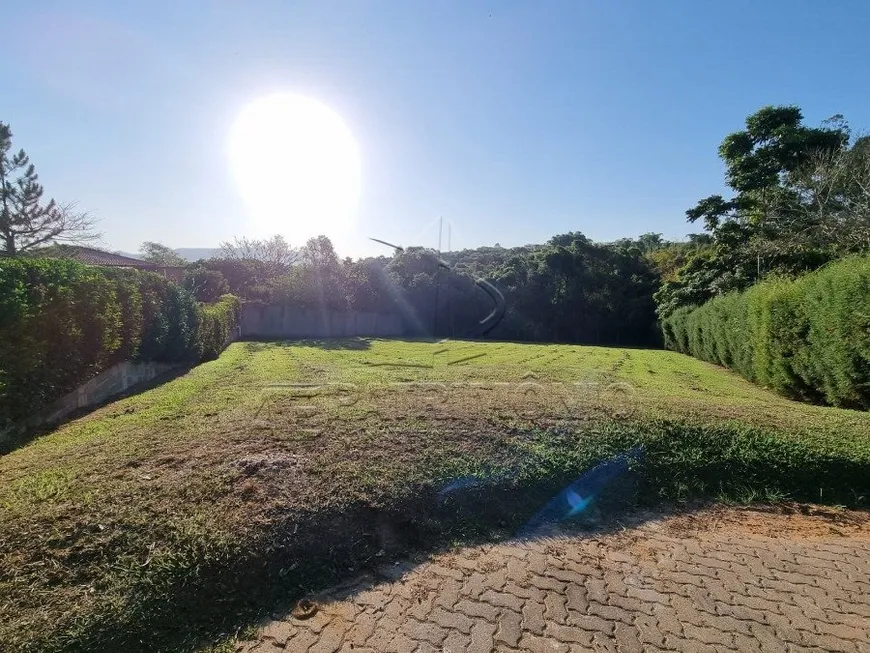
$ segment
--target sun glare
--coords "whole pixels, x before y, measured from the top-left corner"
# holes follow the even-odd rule
[[[346,230],[354,219],[360,195],[360,157],[355,139],[339,115],[317,100],[291,94],[277,94],[256,100],[244,108],[231,127],[229,138],[229,160],[235,180],[257,226],[265,234],[277,233],[300,239],[322,233],[329,235]]]

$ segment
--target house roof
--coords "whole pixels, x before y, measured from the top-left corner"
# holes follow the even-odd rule
[[[151,262],[83,246],[68,246],[64,248],[64,257],[73,259],[86,264],[104,266],[131,267],[143,269],[156,269],[162,267]]]

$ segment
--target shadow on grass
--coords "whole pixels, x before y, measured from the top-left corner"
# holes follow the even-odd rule
[[[252,339],[244,341],[245,350],[252,353],[266,350],[277,347],[311,347],[328,350],[367,350],[371,348],[371,338],[353,337],[352,338],[292,339]]]
[[[749,502],[774,498],[865,505],[870,494],[870,458],[861,450],[853,455],[824,446],[772,439],[752,430],[734,431],[664,424],[658,432],[643,434],[626,425],[601,434],[601,454],[580,465],[556,463],[551,455],[510,476],[491,476],[480,482],[458,477],[446,485],[427,484],[403,489],[394,499],[382,498],[378,506],[360,502],[333,509],[286,515],[225,556],[209,556],[199,551],[183,564],[146,573],[130,587],[124,605],[107,604],[41,635],[46,640],[30,642],[30,650],[59,651],[87,650],[190,651],[225,634],[238,632],[298,599],[368,573],[371,584],[390,577],[384,562],[410,557],[411,568],[428,555],[462,544],[502,541],[523,533],[523,540],[550,536],[549,526],[569,516],[579,529],[598,534],[625,527],[621,520],[632,519],[636,523],[677,510],[685,513],[705,504],[685,501],[692,497],[745,499]],[[578,482],[599,467],[590,465],[642,446],[644,459],[593,487],[594,502],[588,505],[589,487]],[[539,448],[559,438],[559,432],[548,430],[536,444]],[[537,519],[552,507],[553,520]],[[584,440],[583,450],[594,448],[594,441]],[[663,505],[662,498],[685,500]]]
[[[370,349],[374,340],[381,340],[396,343],[431,344],[443,344],[448,342],[459,343],[484,343],[488,340],[438,338],[434,339],[430,337],[348,337],[324,338],[281,338],[257,337],[249,336],[240,341],[248,352],[257,352],[279,347],[311,347],[329,350],[357,350],[362,351]]]
[[[40,437],[47,435],[68,423],[90,414],[109,404],[125,398],[139,394],[160,386],[188,373],[196,364],[181,364],[180,365],[150,380],[135,384],[124,391],[110,396],[99,402],[87,407],[80,408],[66,415],[61,419],[33,426],[24,426],[4,436],[0,436],[0,456],[8,454],[17,449]]]
[[[407,571],[430,555],[456,546],[503,541],[516,537],[526,540],[552,536],[552,525],[569,523],[580,533],[603,534],[678,511],[685,513],[709,505],[709,501],[662,503],[655,484],[660,482],[660,474],[673,474],[666,463],[642,467],[612,477],[598,490],[594,502],[566,521],[564,510],[553,520],[535,520],[568,488],[577,487],[575,478],[563,474],[526,482],[503,480],[483,485],[461,485],[444,497],[443,488],[425,486],[408,493],[408,499],[387,509],[357,503],[340,510],[290,517],[234,555],[230,564],[198,564],[194,582],[180,582],[171,576],[148,579],[148,586],[133,588],[132,593],[149,596],[148,600],[126,606],[125,611],[105,613],[78,632],[75,650],[172,651],[194,650],[227,634],[246,630],[273,614],[282,615],[294,601],[350,580],[357,582],[356,591],[390,578],[391,561],[404,560],[403,571]],[[861,469],[844,469],[841,462],[834,468],[852,478],[870,471],[865,464]],[[153,592],[155,582],[166,591]]]
[[[406,504],[389,509],[357,504],[340,511],[305,515],[276,528],[267,540],[252,541],[230,566],[199,565],[194,583],[179,583],[167,578],[156,585],[169,591],[160,593],[160,600],[126,606],[124,613],[105,614],[78,632],[75,647],[50,650],[194,651],[229,633],[236,633],[288,608],[295,601],[364,575],[371,586],[391,577],[389,569],[402,560],[403,571],[423,561],[427,556],[459,546],[510,540],[560,491],[561,482],[550,481],[528,485],[504,484],[462,488],[445,497],[434,487],[420,488]],[[574,525],[593,534],[622,528],[614,519],[637,504],[635,480],[624,477],[617,488],[608,491],[582,519],[575,520]],[[525,532],[521,539],[550,537],[549,523],[534,532]],[[153,590],[155,579],[151,577],[148,588],[135,588],[133,592]]]

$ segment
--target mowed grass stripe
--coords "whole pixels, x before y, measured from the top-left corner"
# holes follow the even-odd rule
[[[376,552],[373,515],[386,513],[424,530],[432,542],[463,536],[471,526],[456,515],[437,512],[433,497],[450,478],[476,475],[499,484],[502,509],[469,514],[484,528],[489,518],[510,533],[553,489],[600,460],[639,444],[647,451],[634,490],[642,500],[679,499],[699,494],[726,498],[793,497],[862,505],[870,488],[870,416],[866,413],[794,403],[716,367],[670,351],[503,343],[351,340],[285,343],[237,342],[213,360],[163,385],[110,404],[0,457],[0,639],[8,650],[183,650],[283,592],[300,591]]]

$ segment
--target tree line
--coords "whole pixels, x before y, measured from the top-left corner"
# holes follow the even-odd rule
[[[671,248],[679,264],[663,276],[663,284],[655,296],[660,317],[666,317],[682,306],[700,306],[713,297],[745,289],[769,277],[795,277],[848,255],[870,252],[870,136],[855,136],[842,115],[833,116],[817,127],[807,127],[797,106],[768,106],[747,117],[744,129],[726,136],[718,150],[726,168],[726,182],[733,192],[732,196],[711,195],[686,212],[688,222],[703,224],[704,233],[691,236],[689,242]]]
[[[648,252],[665,244],[656,233],[606,244],[596,244],[577,231],[553,237],[546,244],[509,248],[494,246],[443,253],[420,247],[403,248],[391,256],[340,259],[326,235],[311,239],[302,247],[294,250],[279,235],[262,241],[244,239],[223,243],[217,256],[188,265],[183,283],[202,301],[209,301],[229,291],[247,301],[288,305],[303,309],[351,310],[401,313],[411,335],[458,338],[473,333],[476,325],[493,309],[493,298],[476,282],[483,277],[499,290],[505,301],[504,317],[488,336],[500,339],[611,344],[651,344],[657,341],[655,307],[652,297],[660,279]],[[151,242],[142,247],[147,259],[164,264],[178,264],[173,252],[154,247]]]
[[[747,117],[744,129],[726,136],[719,148],[732,196],[710,195],[685,212],[689,223],[702,225],[702,233],[689,234],[686,241],[671,242],[654,233],[598,244],[578,232],[556,235],[545,243],[511,248],[485,247],[441,254],[414,246],[386,256],[341,260],[327,237],[320,235],[297,249],[280,236],[261,240],[242,238],[222,243],[217,256],[190,264],[160,242],[143,242],[142,254],[147,260],[186,267],[184,285],[201,301],[209,303],[229,291],[247,301],[278,303],[304,308],[401,312],[413,334],[461,338],[492,308],[492,300],[474,280],[485,277],[505,297],[505,316],[489,337],[515,340],[648,345],[659,341],[658,324],[679,308],[702,305],[713,297],[744,289],[769,277],[794,277],[851,254],[870,251],[870,137],[856,135],[839,114],[814,127],[805,125],[798,106],[768,106]],[[43,190],[25,152],[11,154],[11,130],[0,122],[0,253],[8,256],[42,252],[49,243],[96,238],[89,216],[73,213],[71,206],[43,200]]]

